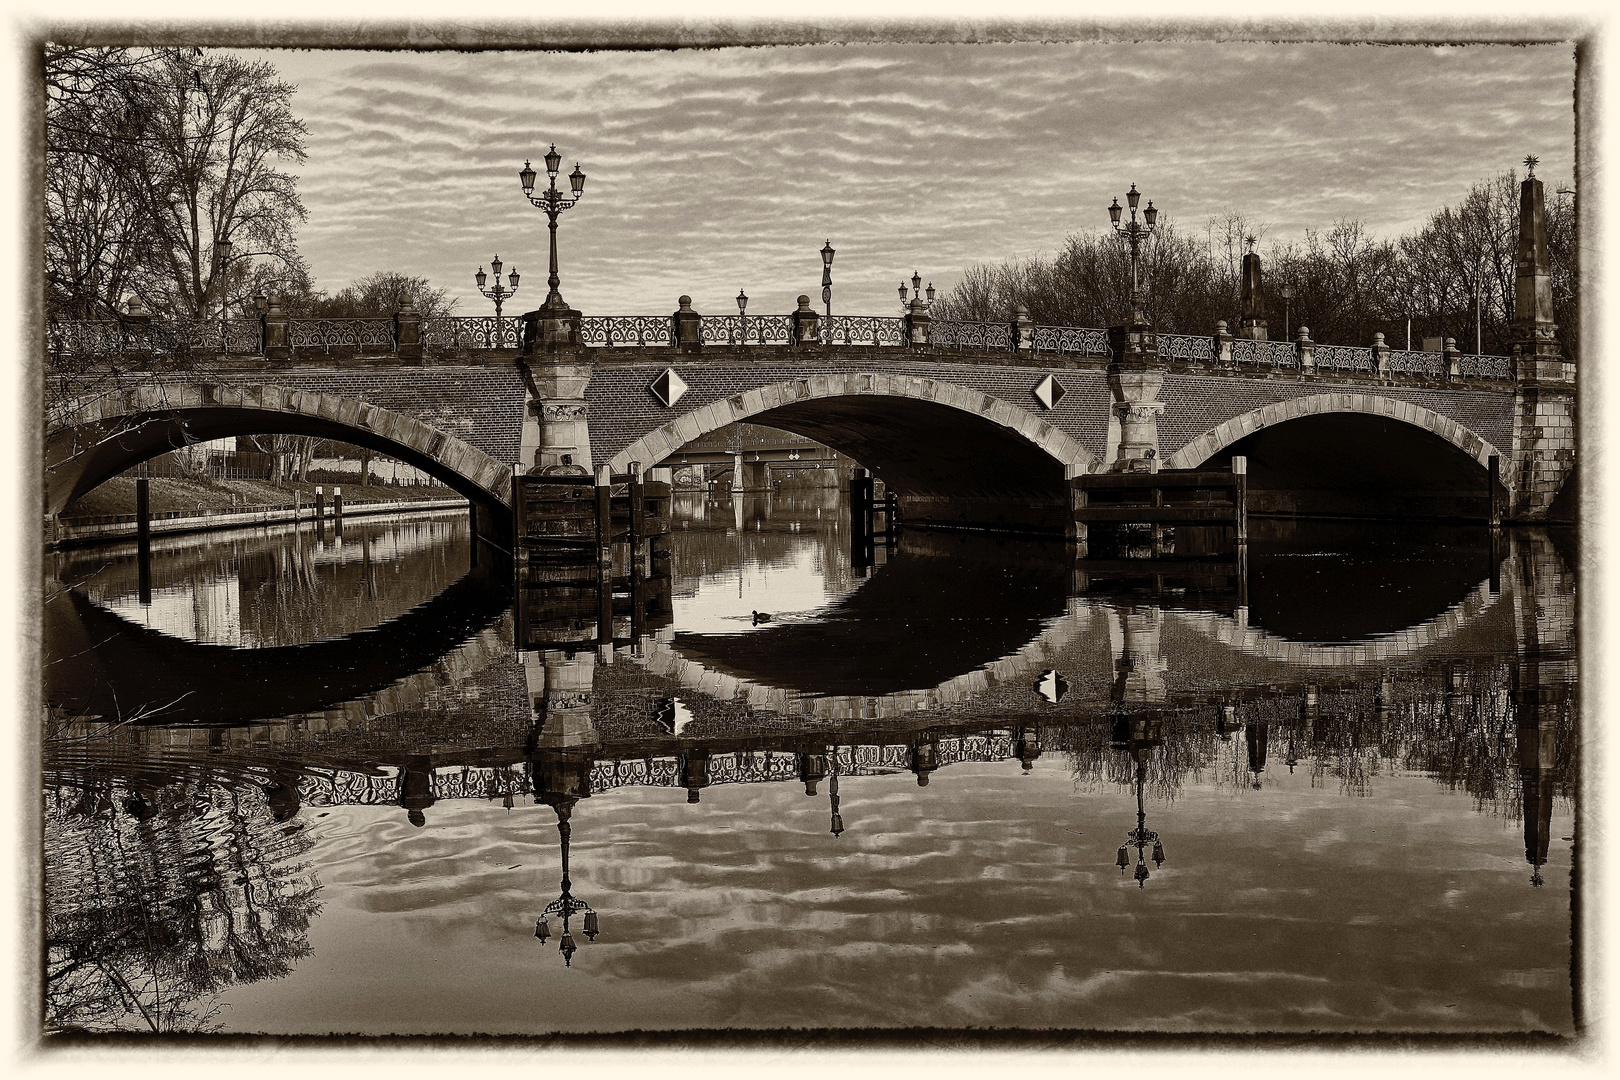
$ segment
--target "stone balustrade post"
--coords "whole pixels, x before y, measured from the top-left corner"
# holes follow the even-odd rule
[[[1302,323],[1297,330],[1296,346],[1300,363],[1300,368],[1302,375],[1311,375],[1315,373],[1314,349],[1315,344],[1309,336],[1309,327]]]
[[[929,328],[931,317],[926,307],[920,298],[914,298],[910,303],[905,320],[907,343],[913,348],[925,348],[929,341]]]
[[[150,312],[146,309],[138,296],[131,295],[126,302],[126,311],[123,321],[127,324],[143,327],[150,325]]]
[[[423,355],[421,328],[421,318],[410,297],[400,297],[398,308],[394,316],[394,334],[396,354],[402,359],[421,359]]]
[[[797,299],[797,310],[791,313],[792,326],[793,330],[792,343],[794,347],[819,345],[818,325],[819,315],[811,306],[809,296],[801,294]]]
[[[1214,337],[1215,362],[1217,367],[1230,367],[1234,365],[1232,343],[1234,338],[1228,331],[1228,326],[1224,319],[1216,322]]]
[[[1373,354],[1377,376],[1382,379],[1388,379],[1390,375],[1389,354],[1391,349],[1386,343],[1382,332],[1375,332],[1371,349]]]
[[[1013,352],[1030,355],[1034,350],[1034,321],[1025,305],[1019,304],[1014,309],[1010,334]]]
[[[1444,354],[1446,365],[1446,374],[1448,378],[1460,378],[1462,373],[1460,363],[1461,354],[1457,347],[1454,338],[1447,337],[1444,342]]]
[[[265,358],[273,360],[287,360],[290,356],[289,338],[290,318],[282,309],[280,300],[273,297],[267,301],[267,309],[262,319],[263,325],[262,336]]]
[[[673,314],[675,346],[681,351],[687,353],[696,353],[701,351],[701,315],[693,309],[690,296],[683,295],[679,297],[679,308]]]

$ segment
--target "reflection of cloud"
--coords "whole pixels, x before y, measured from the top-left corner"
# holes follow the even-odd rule
[[[1371,798],[1349,799],[1284,774],[1262,794],[1191,785],[1171,808],[1149,802],[1149,825],[1163,833],[1171,860],[1140,890],[1112,866],[1113,847],[1134,822],[1134,798],[1125,788],[1078,794],[1058,753],[1020,777],[1017,762],[944,769],[924,793],[909,775],[845,779],[840,792],[847,832],[829,837],[826,797],[806,798],[797,784],[708,788],[700,806],[686,805],[681,791],[621,790],[583,800],[572,813],[574,890],[602,913],[602,938],[581,948],[571,970],[532,942],[533,910],[556,895],[556,833],[550,809],[461,803],[430,808],[428,828],[411,831],[399,810],[340,809],[322,823],[314,859],[328,908],[311,933],[317,955],[282,982],[232,1009],[231,1023],[250,1030],[265,1016],[254,1008],[324,1003],[316,1023],[371,1031],[409,1022],[440,1030],[495,1031],[700,1026],[1016,1025],[1175,1030],[1570,1030],[1568,986],[1544,975],[1569,961],[1568,891],[1529,889],[1515,831],[1420,777],[1382,777]],[[349,990],[357,981],[400,989],[375,998]],[[1465,920],[1442,901],[1456,888]]]
[[[759,313],[787,311],[798,292],[817,293],[822,240],[835,240],[835,296],[845,311],[888,312],[898,278],[915,268],[944,288],[975,262],[1057,248],[1067,232],[1097,228],[1109,197],[1134,180],[1172,217],[1195,231],[1210,217],[1242,209],[1284,239],[1355,216],[1382,233],[1406,228],[1535,148],[1548,178],[1568,177],[1573,157],[1572,52],[1569,46],[1430,48],[1238,43],[1161,42],[1104,44],[852,45],[630,53],[265,53],[299,89],[293,102],[311,130],[301,192],[310,213],[300,241],[323,285],[334,286],[381,267],[427,276],[461,296],[465,312],[485,310],[468,277],[495,251],[538,283],[543,273],[545,220],[520,197],[515,173],[555,140],[568,172],[577,157],[589,176],[584,204],[567,215],[560,239],[564,296],[587,313],[668,313],[682,292],[702,311],[731,311],[734,289],[745,283]]]

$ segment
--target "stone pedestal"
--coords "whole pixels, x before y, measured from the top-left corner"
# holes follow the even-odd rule
[[[594,367],[582,352],[541,354],[521,362],[527,390],[519,463],[521,471],[550,475],[590,475],[593,466],[585,394]]]
[[[678,310],[672,314],[674,342],[677,348],[686,353],[700,352],[702,347],[701,330],[701,315],[693,309],[690,296],[683,295],[678,298]]]
[[[579,334],[581,314],[557,298],[550,298],[539,309],[523,314],[523,332],[522,355],[528,357],[582,348]]]
[[[421,318],[410,299],[405,299],[400,304],[394,318],[395,354],[402,359],[422,359],[423,349],[421,331]]]
[[[928,345],[930,316],[921,299],[914,298],[911,302],[905,321],[908,345],[913,348],[922,348]]]
[[[263,328],[262,334],[265,358],[273,360],[286,360],[290,357],[289,336],[289,318],[283,310],[279,300],[273,298],[268,301],[267,310],[262,320]]]
[[[797,309],[791,313],[793,331],[792,342],[793,346],[814,346],[819,344],[818,322],[819,314],[810,307],[809,295],[800,295],[797,299]]]

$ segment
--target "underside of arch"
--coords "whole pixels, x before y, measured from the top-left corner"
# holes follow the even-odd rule
[[[173,404],[135,400],[129,412],[101,407],[97,416],[84,409],[69,424],[49,434],[46,443],[46,512],[52,515],[114,475],[161,454],[186,445],[242,435],[281,434],[307,436],[356,445],[388,455],[425,472],[491,512],[496,524],[510,521],[510,468],[465,442],[404,415],[359,402],[311,393],[284,395],[285,407],[269,408],[251,402],[251,388],[238,388],[233,402],[204,402],[195,391],[175,394]]]
[[[1225,468],[1237,454],[1248,458],[1250,507],[1253,513],[1297,516],[1398,517],[1450,520],[1485,520],[1489,515],[1488,460],[1500,452],[1486,440],[1451,419],[1410,403],[1373,395],[1342,393],[1317,395],[1275,403],[1231,419],[1190,442],[1165,459],[1165,468]]]
[[[991,395],[931,380],[874,373],[852,373],[777,384],[716,402],[672,420],[624,449],[610,463],[615,471],[627,470],[631,461],[653,466],[686,443],[740,420],[784,430],[822,443],[868,467],[898,498],[907,524],[1061,533],[1067,508],[1065,479],[1090,468],[1094,456],[1069,436],[1024,410]]]

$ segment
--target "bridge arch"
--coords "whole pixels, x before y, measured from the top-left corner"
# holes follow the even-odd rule
[[[1334,392],[1298,397],[1269,404],[1232,418],[1188,442],[1163,460],[1163,467],[1169,469],[1195,468],[1231,445],[1263,429],[1301,418],[1330,414],[1358,414],[1395,420],[1430,433],[1452,445],[1485,468],[1490,457],[1502,453],[1487,440],[1446,416],[1410,402],[1375,394],[1356,392]]]
[[[900,497],[907,520],[1060,530],[1067,503],[1064,480],[1096,467],[1097,457],[1071,436],[1001,397],[936,379],[879,371],[854,371],[815,375],[768,384],[693,408],[638,439],[614,455],[609,463],[615,472],[627,471],[632,461],[651,467],[700,436],[743,420],[785,430],[825,444],[872,469]]]
[[[97,396],[65,414],[47,429],[45,455],[47,514],[56,514],[81,495],[128,468],[180,446],[238,435],[269,434],[304,435],[353,444],[381,452],[432,475],[465,497],[504,518],[510,515],[511,467],[454,436],[410,416],[355,399],[270,385],[211,382],[189,383],[156,382]]]

